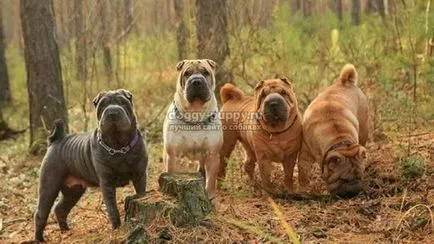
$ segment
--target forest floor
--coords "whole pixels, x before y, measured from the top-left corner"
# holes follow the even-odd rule
[[[365,173],[365,192],[355,198],[348,200],[326,200],[322,201],[308,200],[302,201],[275,199],[287,221],[295,230],[303,243],[386,243],[397,242],[434,243],[434,226],[433,222],[434,200],[434,124],[427,123],[421,130],[414,131],[411,140],[411,154],[417,153],[425,159],[425,172],[421,178],[407,180],[402,176],[399,165],[400,155],[403,150],[407,150],[409,137],[405,134],[390,133],[381,140],[368,144],[368,160]],[[156,219],[145,227],[150,236],[152,243],[183,243],[242,243],[275,242],[288,243],[289,239],[267,200],[256,195],[247,182],[247,178],[241,168],[242,154],[239,146],[232,156],[232,165],[226,181],[217,198],[215,211],[210,215],[210,225],[185,228],[176,228],[162,219]],[[9,243],[18,243],[33,239],[33,213],[36,205],[39,168],[42,158],[29,156],[24,153],[26,148],[24,135],[20,135],[17,139],[0,142],[0,242]],[[112,230],[107,217],[100,190],[94,188],[89,189],[69,215],[70,231],[61,232],[53,215],[50,215],[45,233],[47,243],[118,243],[124,241],[129,231],[125,225],[118,230]],[[162,148],[161,142],[148,143],[150,153],[148,190],[158,190],[157,178],[164,168],[161,157]],[[117,191],[118,206],[123,217],[124,200],[126,196],[135,193],[130,185]],[[322,182],[317,173],[313,180],[312,192],[326,194]],[[280,166],[276,165],[276,180],[280,177]]]

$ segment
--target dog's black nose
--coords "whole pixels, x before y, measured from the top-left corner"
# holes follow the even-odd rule
[[[106,118],[110,119],[114,119],[118,118],[121,114],[121,111],[118,109],[110,109],[106,111]]]
[[[198,86],[200,86],[202,84],[202,80],[200,79],[195,79],[191,81],[191,85]]]
[[[273,101],[268,104],[273,108],[277,107],[278,104],[280,104],[276,101]]]

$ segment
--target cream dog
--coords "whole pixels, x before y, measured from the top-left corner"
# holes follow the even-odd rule
[[[166,172],[178,172],[177,165],[181,157],[186,157],[192,160],[199,160],[198,172],[205,173],[206,179],[206,189],[209,199],[215,198],[217,176],[219,168],[220,158],[219,153],[223,143],[223,136],[221,128],[221,122],[218,115],[217,101],[214,94],[216,83],[214,73],[217,65],[214,61],[207,59],[200,59],[198,60],[186,60],[180,61],[177,65],[177,71],[179,72],[174,100],[169,109],[165,119],[163,131],[164,145],[163,159],[166,166]]]

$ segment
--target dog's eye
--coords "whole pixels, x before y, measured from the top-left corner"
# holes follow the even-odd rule
[[[211,74],[205,69],[201,71],[201,72],[203,76],[208,76]]]
[[[283,90],[282,89],[279,93],[280,95],[285,96],[286,94],[287,93]]]
[[[124,100],[121,100],[120,105],[124,106],[128,106],[129,104],[130,103]]]
[[[328,163],[328,167],[331,169],[332,169],[336,168],[338,164],[339,164],[341,159],[337,157],[334,157],[330,159]]]
[[[192,71],[190,70],[186,70],[184,73],[184,77],[187,77],[191,75],[192,73]]]

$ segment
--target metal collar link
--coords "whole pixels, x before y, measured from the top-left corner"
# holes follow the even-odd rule
[[[97,139],[98,143],[111,155],[120,154],[125,154],[129,152],[137,143],[139,140],[139,133],[137,130],[134,137],[130,143],[128,145],[124,146],[120,149],[116,149],[112,148],[103,142],[101,134],[98,130]]]

